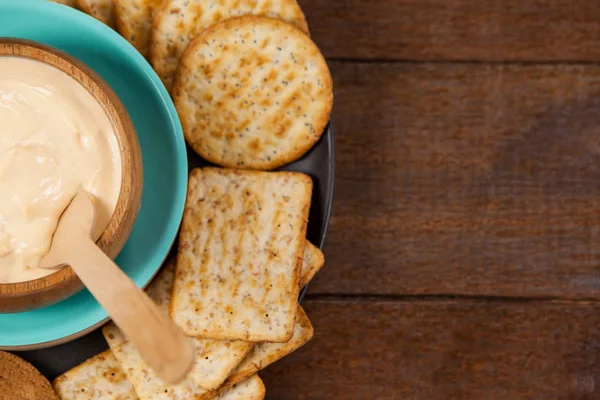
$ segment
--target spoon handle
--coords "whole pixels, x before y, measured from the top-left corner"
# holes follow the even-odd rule
[[[179,383],[191,369],[194,358],[194,351],[192,343],[175,324],[126,274],[87,237],[80,237],[77,243],[71,243],[68,259],[69,264],[88,289],[130,341],[143,358],[162,379],[169,383]]]

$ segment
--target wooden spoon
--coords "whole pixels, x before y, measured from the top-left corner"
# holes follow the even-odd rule
[[[98,248],[90,236],[95,223],[95,209],[92,198],[84,191],[80,191],[73,199],[61,217],[54,235],[49,252],[43,257],[38,266],[42,268],[56,268],[69,265],[75,272],[88,289],[132,343],[141,355],[161,378],[170,383],[180,382],[191,369],[194,358],[194,351],[192,343],[172,321],[157,306],[148,296],[131,281],[115,263]]]

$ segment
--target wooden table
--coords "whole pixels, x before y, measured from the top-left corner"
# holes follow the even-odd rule
[[[335,83],[335,125],[337,168],[334,208],[326,248],[327,265],[313,282],[304,304],[317,336],[300,351],[262,372],[270,399],[600,399],[600,89],[600,1],[589,0],[299,0],[309,20],[313,37],[329,60]]]

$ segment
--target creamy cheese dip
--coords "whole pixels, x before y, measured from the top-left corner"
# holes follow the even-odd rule
[[[84,189],[95,196],[97,215],[94,237],[99,237],[112,215],[119,195],[121,179],[121,165],[119,147],[110,122],[102,107],[84,87],[61,71],[51,66],[33,60],[9,56],[0,56],[0,283],[20,282],[35,279],[55,272],[35,267],[42,256],[47,252],[60,215],[78,191]]]

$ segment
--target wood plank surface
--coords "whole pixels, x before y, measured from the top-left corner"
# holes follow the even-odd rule
[[[403,0],[299,0],[308,20],[312,36],[329,58],[449,61],[596,61],[600,60],[600,2],[584,0]]]
[[[316,336],[311,342],[291,356],[269,367],[261,373],[267,388],[267,398],[279,400],[306,399],[322,400],[337,399],[353,400],[422,399],[432,400],[499,399],[595,399],[600,397],[600,338],[600,304],[532,301],[522,303],[509,301],[399,301],[309,300],[303,304],[315,328]]]
[[[333,214],[325,249],[327,264],[314,280],[304,305],[317,331],[312,342],[294,354],[263,371],[269,399],[416,399],[439,400],[454,399],[599,399],[600,299],[600,66],[593,63],[600,61],[600,2],[584,0],[299,0],[308,18],[312,36],[331,62],[335,85],[336,187]]]
[[[310,293],[379,294],[445,294],[530,297],[593,298],[600,297],[600,65],[536,65],[332,63],[336,94],[334,115],[337,165],[333,215],[326,244],[327,264],[311,286]]]

